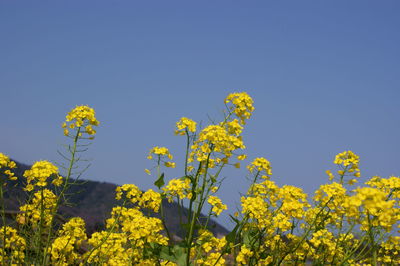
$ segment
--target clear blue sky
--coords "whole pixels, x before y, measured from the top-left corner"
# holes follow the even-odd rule
[[[328,180],[324,170],[335,169],[332,162],[335,154],[350,149],[361,156],[362,177],[400,175],[400,15],[400,1],[212,1],[88,1],[0,1],[0,110],[1,114],[0,151],[28,165],[41,158],[59,162],[57,151],[66,140],[60,127],[68,110],[77,105],[86,104],[94,108],[101,123],[96,139],[87,156],[93,159],[92,166],[84,178],[121,184],[134,183],[145,189],[151,188],[155,178],[144,174],[143,169],[152,166],[145,158],[149,149],[156,145],[169,147],[178,160],[183,155],[184,139],[173,135],[175,121],[184,116],[207,123],[207,116],[220,117],[224,96],[233,91],[246,91],[253,97],[256,109],[245,130],[244,138],[249,158],[264,156],[272,162],[274,180],[279,184],[302,186],[309,193]],[[223,175],[227,177],[220,194],[231,214],[248,184],[243,170],[227,170]],[[167,178],[182,176],[179,170],[167,172]],[[229,227],[225,214],[220,221]],[[182,160],[177,162],[181,171]]]

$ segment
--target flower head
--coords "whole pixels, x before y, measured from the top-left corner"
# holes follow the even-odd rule
[[[16,168],[16,163],[13,161],[9,159],[9,157],[2,153],[0,153],[0,169],[4,169],[3,172],[6,176],[7,175],[10,180],[16,180],[17,178],[14,174],[10,169]]]
[[[55,178],[53,182],[53,184],[57,185],[61,185],[62,181],[62,177],[58,175],[58,168],[50,162],[46,161],[38,161],[33,164],[30,170],[26,170],[23,175],[23,176],[27,178],[27,185],[25,189],[25,190],[30,191],[34,190],[34,186],[36,186],[43,187],[47,185],[47,181],[51,176],[55,176]]]
[[[96,118],[94,109],[91,108],[87,106],[77,106],[68,113],[66,117],[66,122],[64,122],[62,126],[64,129],[64,134],[66,135],[70,134],[67,128],[68,127],[71,129],[84,127],[84,131],[83,132],[87,133],[89,135],[95,135],[97,130],[93,129],[93,126],[98,126],[99,122]]]
[[[252,98],[246,93],[244,92],[240,92],[242,93],[233,93],[228,95],[225,100],[225,104],[232,103],[232,105],[230,108],[234,113],[240,120],[241,124],[245,124],[245,120],[250,118],[253,111],[254,111],[253,102]]]
[[[251,164],[247,166],[248,170],[252,173],[255,171],[264,174],[262,177],[264,178],[268,178],[269,175],[272,175],[272,169],[269,161],[266,159],[262,157],[258,157],[260,158],[255,158]]]
[[[182,117],[176,124],[177,129],[175,130],[175,134],[178,135],[184,135],[186,134],[186,130],[190,132],[195,132],[196,130],[196,122],[188,118],[184,117]]]

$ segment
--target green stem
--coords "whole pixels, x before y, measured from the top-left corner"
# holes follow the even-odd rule
[[[203,183],[202,187],[201,192],[197,206],[197,210],[194,213],[191,219],[190,227],[189,232],[187,244],[188,245],[187,249],[186,260],[186,265],[189,265],[190,261],[190,256],[193,238],[194,238],[194,229],[196,221],[201,211],[203,198],[205,188],[206,178],[208,170],[208,166],[211,153],[211,151],[208,155],[206,162],[205,172],[203,178]],[[199,178],[196,178],[196,184],[198,179]]]
[[[54,219],[59,206],[61,197],[63,196],[68,187],[68,181],[70,180],[72,172],[73,166],[74,166],[77,147],[78,139],[79,141],[79,135],[82,127],[78,127],[75,137],[74,136],[73,147],[71,153],[71,158],[70,160],[68,169],[64,184],[61,191],[56,200],[56,203],[53,211],[52,214],[53,219],[51,219],[50,224],[50,231],[47,238],[45,251],[43,256],[42,265],[47,265],[47,254],[48,256],[47,250],[50,245],[50,241],[52,236],[53,229],[52,231],[53,223]]]

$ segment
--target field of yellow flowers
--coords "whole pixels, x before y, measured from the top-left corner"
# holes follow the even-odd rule
[[[20,207],[20,212],[12,222],[6,220],[4,194],[17,178],[12,171],[17,165],[4,154],[0,153],[0,204],[2,220],[0,231],[0,265],[306,265],[400,265],[400,239],[398,235],[399,221],[400,177],[384,178],[375,176],[362,183],[360,179],[359,158],[353,151],[345,151],[337,155],[333,162],[334,169],[327,170],[327,183],[319,187],[311,197],[300,188],[291,185],[277,186],[273,180],[270,161],[262,157],[255,158],[247,167],[252,183],[241,200],[240,211],[230,217],[236,226],[230,233],[221,238],[215,237],[207,228],[208,219],[219,216],[227,207],[216,194],[222,184],[220,174],[226,166],[239,168],[246,155],[243,151],[245,147],[241,134],[254,109],[252,98],[244,92],[229,94],[224,101],[225,107],[223,120],[198,129],[195,121],[184,117],[177,122],[175,133],[186,141],[185,159],[181,177],[165,181],[164,169],[176,167],[173,156],[166,147],[153,147],[147,156],[154,166],[144,171],[154,176],[155,189],[142,192],[135,184],[127,184],[117,187],[115,197],[121,204],[115,206],[106,222],[106,229],[88,236],[85,231],[85,221],[77,216],[62,224],[56,219],[58,209],[67,199],[66,191],[74,182],[74,178],[82,153],[93,140],[99,123],[92,108],[79,105],[68,113],[62,127],[69,143],[63,156],[66,161],[61,174],[58,167],[47,161],[37,161],[24,174],[24,190],[31,196]],[[177,202],[181,208],[188,207],[189,213],[181,225],[185,230],[185,237],[179,241],[173,240],[165,223],[163,207],[161,203],[163,199]],[[160,218],[145,215],[145,209],[160,213]],[[208,218],[200,222],[200,213],[208,213]]]

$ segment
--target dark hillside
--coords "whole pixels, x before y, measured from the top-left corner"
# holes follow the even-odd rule
[[[111,183],[84,180],[80,180],[78,185],[74,185],[70,187],[67,193],[68,204],[61,206],[59,212],[61,216],[67,219],[71,217],[81,217],[86,221],[87,231],[90,234],[100,229],[104,228],[104,220],[108,218],[111,210],[113,206],[117,205],[115,198],[115,191],[116,185]],[[31,167],[17,162],[17,167],[14,171],[19,180],[9,185],[5,194],[6,209],[10,211],[17,211],[21,203],[25,202],[27,196],[26,192],[22,190],[24,181],[23,172]],[[178,210],[178,206],[175,202],[171,203],[164,201],[163,205],[165,209],[167,226],[172,233],[180,237],[182,236],[183,231],[180,225]],[[224,235],[228,233],[226,229],[214,221],[211,220],[209,228],[215,235]],[[184,215],[188,213],[187,208],[182,211]],[[185,220],[186,215],[183,219]],[[156,214],[151,214],[156,216]]]

